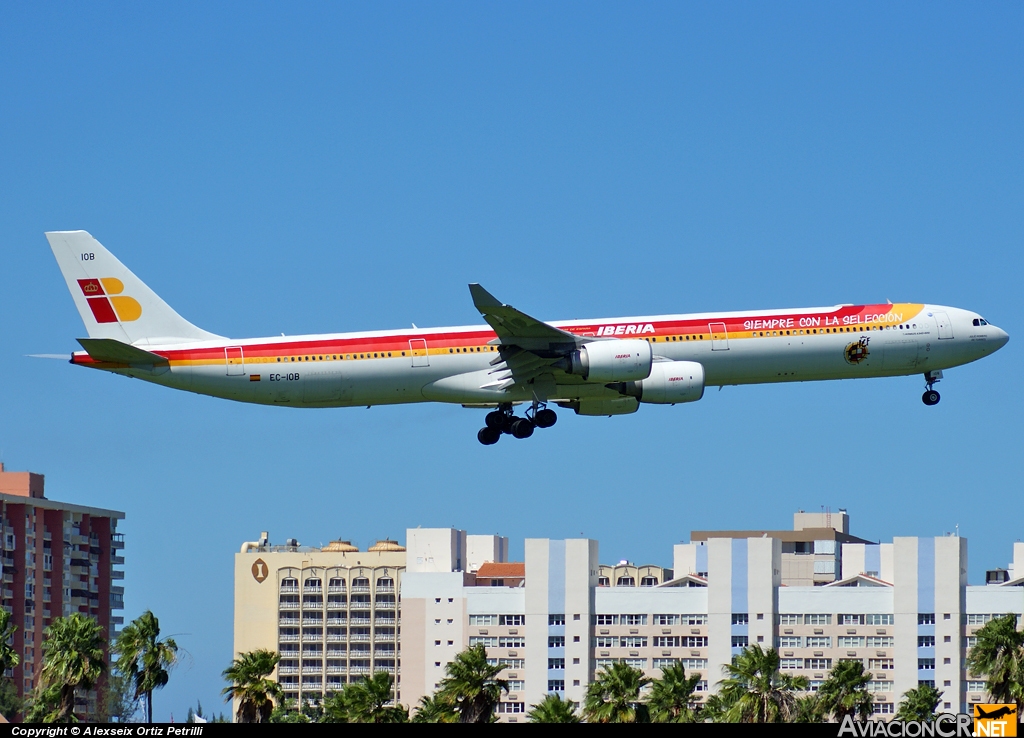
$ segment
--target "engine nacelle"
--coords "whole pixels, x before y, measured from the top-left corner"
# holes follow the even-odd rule
[[[654,362],[649,376],[641,380],[628,383],[619,390],[625,395],[637,398],[641,403],[672,404],[697,401],[702,398],[704,392],[705,372],[701,363],[686,361]]]
[[[557,365],[568,373],[578,375],[589,381],[605,383],[630,382],[646,379],[650,374],[653,361],[652,345],[643,340],[621,340],[597,341],[585,344]]]

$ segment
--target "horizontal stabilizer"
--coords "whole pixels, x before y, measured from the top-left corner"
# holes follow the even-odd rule
[[[25,355],[29,358],[56,359],[67,361],[70,361],[73,357],[69,354],[33,354],[29,355]]]
[[[161,356],[135,347],[113,339],[95,338],[79,338],[78,341],[89,355],[93,359],[100,362],[151,366],[168,365],[168,360]]]

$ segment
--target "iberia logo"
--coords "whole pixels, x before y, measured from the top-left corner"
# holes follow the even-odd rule
[[[98,323],[128,322],[136,320],[142,315],[142,308],[139,302],[131,297],[119,294],[124,290],[124,284],[117,278],[101,278],[99,279],[80,279],[78,282],[93,314]]]
[[[1018,719],[1016,704],[974,704],[974,736],[1016,736]]]
[[[845,356],[846,360],[849,364],[856,365],[863,361],[869,356],[868,345],[870,337],[862,337],[859,341],[848,345],[845,349]]]

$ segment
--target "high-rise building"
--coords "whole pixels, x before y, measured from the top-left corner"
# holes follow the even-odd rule
[[[0,463],[0,517],[2,521],[2,602],[17,627],[12,645],[21,656],[20,664],[8,673],[23,697],[31,693],[37,683],[42,657],[43,631],[55,618],[81,612],[93,618],[102,626],[105,636],[112,642],[124,617],[113,615],[114,611],[123,609],[123,563],[123,534],[117,532],[117,521],[124,518],[123,512],[54,501],[44,497],[44,476],[30,472],[9,472]],[[79,709],[96,710],[93,693]]]

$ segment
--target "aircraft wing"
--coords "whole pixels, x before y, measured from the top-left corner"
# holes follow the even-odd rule
[[[79,338],[78,341],[92,359],[102,362],[133,365],[167,366],[168,362],[166,358],[111,338]]]
[[[498,336],[499,355],[490,362],[494,368],[488,372],[492,379],[481,388],[506,390],[516,385],[523,386],[533,385],[534,394],[543,400],[548,388],[554,392],[554,372],[559,371],[554,364],[591,338],[584,339],[543,322],[501,302],[480,285],[475,283],[469,285],[474,304]]]
[[[576,348],[584,342],[572,334],[545,323],[526,314],[509,305],[502,303],[479,284],[473,283],[469,287],[476,308],[495,331],[502,346],[513,346],[530,351],[550,353],[560,356]]]

